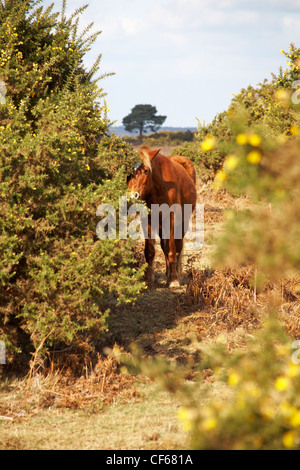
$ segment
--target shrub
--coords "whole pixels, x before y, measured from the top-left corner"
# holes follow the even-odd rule
[[[183,405],[178,413],[178,418],[184,428],[190,433],[192,449],[229,450],[278,450],[299,448],[300,438],[300,404],[299,400],[300,380],[300,367],[291,360],[296,351],[291,348],[291,344],[278,321],[270,315],[261,330],[248,341],[246,348],[238,350],[230,354],[227,350],[227,345],[221,342],[213,348],[202,350],[206,357],[204,367],[210,366],[215,372],[215,379],[222,381],[229,390],[230,399],[224,400],[221,396],[206,400],[205,390],[197,397],[199,401],[195,401],[196,393],[184,393]],[[199,407],[199,402],[206,403]]]
[[[45,10],[38,6],[39,2],[11,0],[0,4],[0,34],[1,42],[0,77],[6,88],[6,97],[0,108],[0,209],[1,223],[0,246],[1,267],[0,284],[0,331],[6,339],[8,355],[25,348],[33,350],[41,344],[57,348],[61,344],[77,346],[88,344],[92,347],[107,328],[106,319],[108,314],[106,299],[112,295],[121,301],[133,299],[144,285],[141,279],[142,271],[135,268],[133,248],[129,242],[116,243],[111,240],[97,240],[95,233],[97,223],[96,208],[102,201],[116,203],[125,190],[125,172],[135,158],[131,147],[114,137],[105,136],[109,128],[103,91],[94,78],[99,66],[99,59],[90,72],[84,69],[82,59],[97,35],[77,34],[78,16],[86,7],[78,9],[70,19],[65,18],[65,1],[61,15],[52,12],[52,7]],[[15,328],[28,335],[29,346],[15,334]]]
[[[289,87],[293,83],[295,66],[299,70],[300,49],[291,44],[290,49],[293,60],[288,71],[280,73],[280,77],[274,77],[272,83],[273,93],[269,93],[265,113],[258,119],[252,117],[257,101],[244,109],[242,116],[232,110],[231,123],[231,130],[233,138],[227,148],[227,155],[221,170],[216,174],[215,189],[225,188],[232,193],[248,195],[255,205],[252,211],[241,211],[237,214],[228,214],[228,221],[224,236],[219,244],[216,259],[223,264],[237,264],[248,262],[256,265],[259,271],[272,278],[279,278],[288,274],[298,272],[300,267],[299,196],[299,176],[300,122],[299,105],[293,103],[292,96],[294,92],[293,87],[276,89],[277,85]],[[278,99],[278,92],[284,90],[284,95],[280,94]],[[238,116],[238,125],[234,124]]]
[[[174,131],[168,131],[164,130],[166,131],[161,131],[147,135],[144,135],[142,140],[143,144],[151,147],[168,146],[172,146],[181,144],[183,142],[192,142],[194,137],[194,133],[189,130],[185,131],[184,130]],[[141,141],[139,137],[132,137],[125,134],[124,139],[128,142],[136,145],[140,145]]]

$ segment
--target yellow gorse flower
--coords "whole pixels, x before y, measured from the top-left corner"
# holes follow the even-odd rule
[[[228,171],[234,171],[237,166],[239,162],[239,158],[235,155],[229,155],[226,159],[224,163],[224,169]]]
[[[299,428],[300,426],[300,412],[299,410],[295,410],[295,411],[292,415],[290,419],[290,423],[293,428]]]
[[[215,190],[219,190],[222,186],[222,183],[226,180],[228,176],[226,172],[223,170],[219,170],[216,174],[214,181],[214,185],[213,185]]]
[[[250,144],[251,146],[256,147],[260,146],[262,139],[258,134],[252,134],[248,135],[244,133],[239,133],[236,138],[236,143],[237,141],[238,145],[243,145]]]
[[[262,141],[261,137],[260,136],[256,134],[253,134],[249,136],[248,140],[251,146],[256,147],[260,146],[260,145]]]
[[[300,373],[300,365],[298,364],[289,363],[286,373],[287,376],[291,378],[297,377]]]
[[[214,136],[210,135],[207,135],[205,139],[204,139],[200,145],[201,149],[206,152],[211,150],[214,148],[216,140]]]
[[[241,133],[237,135],[236,140],[237,144],[240,145],[246,145],[248,142],[248,137],[245,133]]]
[[[295,440],[294,436],[294,432],[292,431],[287,431],[283,436],[283,444],[285,448],[292,448],[294,444]]]
[[[233,387],[237,385],[239,383],[240,379],[240,377],[238,373],[234,371],[229,375],[228,380],[228,384]]]
[[[275,388],[279,391],[285,391],[288,387],[290,383],[290,381],[288,377],[282,376],[280,376],[276,379],[275,384]]]
[[[290,128],[290,134],[295,135],[296,135],[300,132],[300,128],[298,126],[294,125],[293,124]]]
[[[227,178],[227,173],[225,171],[221,170],[219,170],[216,175],[215,178],[216,181],[220,181],[222,182],[226,180]]]
[[[261,162],[261,157],[262,155],[260,151],[258,150],[253,150],[247,154],[247,160],[250,164],[255,165],[259,164],[260,160]]]
[[[217,426],[217,419],[215,417],[211,417],[206,419],[202,422],[202,426],[203,430],[208,431],[212,430],[213,429]]]
[[[193,428],[195,416],[195,413],[190,408],[186,407],[181,407],[177,413],[177,417],[181,423],[182,429],[186,431],[191,431]]]

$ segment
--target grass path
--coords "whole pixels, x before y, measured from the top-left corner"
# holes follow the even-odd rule
[[[10,449],[31,450],[87,450],[172,449],[181,447],[186,438],[176,418],[178,403],[172,401],[167,393],[159,391],[152,384],[136,386],[139,390],[139,395],[127,403],[121,400],[106,407],[100,412],[94,413],[88,410],[77,410],[62,408],[50,408],[42,409],[34,415],[29,415],[13,422],[0,421],[0,450]]]

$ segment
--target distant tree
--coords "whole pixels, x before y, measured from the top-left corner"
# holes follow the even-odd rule
[[[139,132],[141,140],[143,133],[148,131],[157,132],[166,119],[166,116],[156,116],[157,111],[156,107],[151,105],[145,104],[139,104],[132,109],[130,114],[123,118],[123,125],[126,131],[131,132],[137,129]]]

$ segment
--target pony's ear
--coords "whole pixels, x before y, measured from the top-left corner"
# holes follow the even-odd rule
[[[145,167],[146,167],[151,170],[152,170],[152,166],[151,163],[155,156],[160,152],[161,148],[153,150],[149,149],[151,148],[147,146],[144,146],[140,148],[140,157]]]
[[[151,162],[155,157],[161,150],[161,148],[157,148],[159,149],[156,149],[152,151],[150,150],[149,154]]]
[[[139,150],[141,160],[145,167],[151,171],[152,171],[152,168],[150,156],[151,149],[148,147],[144,146]]]

